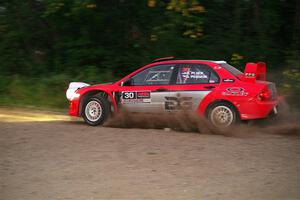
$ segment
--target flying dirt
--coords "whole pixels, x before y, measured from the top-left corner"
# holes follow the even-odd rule
[[[227,129],[218,129],[211,125],[207,120],[199,118],[195,113],[186,112],[182,112],[166,114],[161,114],[157,115],[153,114],[134,114],[124,111],[112,117],[109,121],[103,125],[107,127],[124,128],[133,128],[156,129],[160,129],[169,128],[175,131],[188,132],[195,132],[205,134],[211,134],[229,136],[250,136],[254,134],[273,134],[291,136],[300,136],[300,124],[298,123],[300,120],[300,114],[297,112],[290,112],[287,106],[285,106],[282,111],[280,115],[276,118],[252,121],[248,122],[241,123]]]
[[[198,120],[185,112],[170,116],[155,116],[143,115],[132,119],[126,112],[115,116],[103,127],[93,127],[85,125],[81,120],[74,120],[61,113],[40,111],[0,108],[0,199],[10,200],[71,199],[171,199],[262,199],[266,200],[283,199],[295,200],[300,198],[299,184],[300,152],[299,125],[295,122],[299,121],[298,114],[288,114],[280,122],[256,122],[252,124],[244,124],[222,132],[213,129],[204,121]]]

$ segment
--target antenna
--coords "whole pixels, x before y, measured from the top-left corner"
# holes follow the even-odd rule
[[[171,60],[175,58],[174,56],[170,56],[168,57],[164,57],[153,60],[152,62],[158,62],[162,61]]]

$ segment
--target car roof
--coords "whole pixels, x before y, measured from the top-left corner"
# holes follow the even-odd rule
[[[222,60],[217,61],[209,60],[200,60],[198,61],[211,62],[218,64],[223,64],[228,63],[226,61]]]
[[[182,63],[186,62],[191,63],[202,63],[200,62],[207,63],[223,64],[227,63],[226,61],[222,60],[217,61],[213,60],[177,60],[172,59],[168,60],[164,60],[160,61],[160,60],[152,62],[153,63],[158,63],[162,64],[167,63],[167,64],[174,63]]]
[[[183,64],[187,63],[194,64],[200,64],[198,63],[206,64],[212,66],[211,64],[213,64],[213,66],[220,64],[224,64],[228,62],[224,61],[220,61],[206,60],[179,60],[169,59],[167,60],[158,60],[151,63],[140,68],[129,74],[115,83],[115,84],[119,84],[124,80],[125,80],[129,77],[134,75],[134,74],[138,73],[143,70],[150,67],[157,65],[164,64]]]

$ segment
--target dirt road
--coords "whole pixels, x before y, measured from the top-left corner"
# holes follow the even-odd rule
[[[229,199],[295,200],[300,198],[300,142],[299,137],[267,134],[255,134],[249,137],[226,137],[219,135],[214,135],[147,129],[126,129],[103,127],[89,127],[78,121],[70,121],[67,117],[59,115],[21,113],[19,117],[15,117],[14,112],[7,112],[7,109],[0,109],[0,199],[7,200],[51,200],[55,199],[68,200],[127,199],[202,199],[206,200]]]

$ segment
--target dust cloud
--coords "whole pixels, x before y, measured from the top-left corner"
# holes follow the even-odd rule
[[[117,114],[116,114],[103,125],[107,127],[124,128],[158,129],[163,129],[167,131],[173,130],[174,131],[199,133],[221,135],[231,137],[250,137],[256,134],[273,134],[300,137],[300,113],[291,109],[287,104],[282,104],[279,111],[280,114],[274,118],[270,118],[259,120],[254,120],[241,123],[227,129],[220,130],[214,127],[205,119],[199,117],[196,113],[184,112],[180,112],[159,114],[140,114],[136,113],[132,114],[123,110]]]

